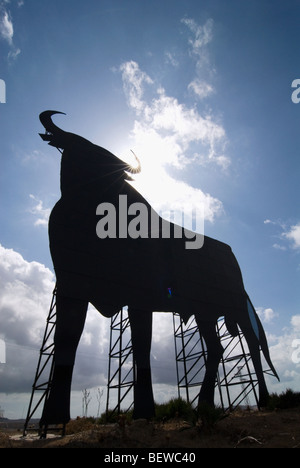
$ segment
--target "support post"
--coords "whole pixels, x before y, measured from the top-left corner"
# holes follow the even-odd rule
[[[56,322],[56,288],[55,286],[53,293],[45,328],[42,345],[40,350],[38,362],[34,380],[28,409],[23,431],[23,436],[26,435],[30,421],[36,412],[47,399],[52,381],[54,365],[54,337]],[[44,437],[47,430],[39,428],[44,433],[40,434]]]
[[[127,311],[123,308],[118,314],[111,318],[110,335],[110,342],[108,372],[106,415],[107,420],[111,420],[113,416],[120,414],[121,410],[127,412],[133,408],[133,390],[135,378],[135,369],[133,363],[133,355],[130,326]],[[112,407],[110,408],[111,403]]]

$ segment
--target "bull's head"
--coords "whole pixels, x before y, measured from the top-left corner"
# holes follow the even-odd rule
[[[58,111],[48,110],[41,113],[39,118],[46,131],[44,135],[40,133],[42,139],[49,142],[48,144],[55,147],[63,149],[70,147],[76,148],[78,150],[79,148],[84,149],[91,150],[101,155],[109,156],[113,158],[117,157],[108,151],[73,133],[63,131],[52,122],[52,115],[57,114],[67,115],[65,113]],[[137,162],[137,167],[133,167],[127,164],[123,163],[123,170],[132,174],[136,174],[141,172],[141,165],[139,159],[132,150],[132,152]],[[128,174],[127,176],[127,180],[132,180]]]

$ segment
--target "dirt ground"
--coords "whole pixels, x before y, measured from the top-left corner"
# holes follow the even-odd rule
[[[46,439],[39,439],[38,434],[28,432],[27,436],[23,438],[21,429],[1,427],[0,432],[0,448],[116,448],[162,448],[166,449],[171,448],[189,449],[194,448],[300,448],[300,408],[287,410],[280,410],[269,412],[260,412],[236,411],[213,425],[209,427],[204,427],[200,424],[192,425],[180,419],[174,419],[163,424],[139,420],[128,423],[124,421],[115,424],[99,425],[92,424],[79,432],[62,436],[49,433]]]

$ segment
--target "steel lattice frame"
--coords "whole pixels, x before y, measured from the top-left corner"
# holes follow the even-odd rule
[[[51,383],[53,375],[54,363],[54,336],[56,321],[56,287],[53,292],[52,298],[46,324],[42,345],[40,351],[35,377],[32,387],[32,391],[30,400],[26,419],[24,425],[23,435],[25,436],[30,422],[38,408],[47,398],[49,393]]]
[[[133,355],[129,319],[126,311],[123,309],[111,319],[110,334],[110,346],[109,355],[108,376],[107,393],[106,416],[109,421],[115,414],[120,414],[121,410],[127,412],[133,408],[133,390],[135,378],[135,367],[133,363]],[[114,401],[113,408],[108,407]]]
[[[219,337],[224,350],[222,358],[219,365],[216,382],[216,394],[215,401],[221,406],[224,411],[232,411],[237,407],[242,405],[247,406],[258,406],[258,390],[257,392],[258,381],[254,370],[250,353],[243,335],[239,329],[238,337],[232,337],[227,330],[224,319],[220,318],[217,322],[216,327],[216,331]],[[173,320],[177,375],[178,391],[178,396],[182,397],[195,406],[197,406],[199,393],[203,380],[206,366],[207,354],[205,342],[193,317],[185,326],[178,314],[173,314]],[[265,369],[264,373],[270,375],[274,375],[270,369]]]

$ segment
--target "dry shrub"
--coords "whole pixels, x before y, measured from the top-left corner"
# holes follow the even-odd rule
[[[85,431],[91,430],[91,429],[95,428],[95,419],[93,418],[77,417],[76,419],[69,421],[67,425],[66,426],[66,433],[67,435],[79,433]]]
[[[0,447],[3,448],[11,448],[11,444],[10,440],[9,435],[2,432],[0,432]]]

